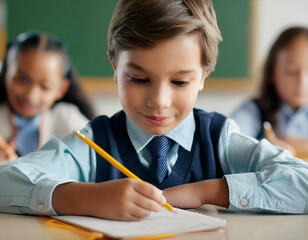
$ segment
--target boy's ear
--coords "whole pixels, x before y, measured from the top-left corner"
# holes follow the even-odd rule
[[[116,68],[112,58],[108,53],[108,57],[114,71],[115,69],[116,71]]]
[[[206,78],[210,75],[211,71],[205,71],[203,74],[201,83],[200,84],[199,91],[203,90],[204,86],[204,82]]]
[[[67,92],[70,86],[70,81],[66,78],[64,79],[63,80],[60,87],[56,100],[58,100],[62,98]]]
[[[108,57],[114,71],[113,81],[117,83],[117,76],[116,67],[110,55],[108,55]]]

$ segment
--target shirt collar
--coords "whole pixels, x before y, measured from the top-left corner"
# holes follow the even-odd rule
[[[23,126],[27,126],[27,128],[38,128],[40,124],[40,114],[38,114],[31,118],[28,118],[18,114],[15,114],[15,118],[14,120],[16,125],[19,129],[25,127]]]
[[[178,126],[170,131],[164,135],[168,137],[173,140],[181,146],[188,151],[190,151],[193,142],[195,129],[195,122],[193,112],[191,112]],[[139,153],[151,140],[155,136],[145,132],[130,119],[126,115],[126,124],[129,137],[137,153]]]
[[[294,114],[299,113],[308,113],[308,104],[300,108],[296,111],[293,110],[290,106],[283,102],[281,102],[281,111],[284,116],[289,118],[293,116]]]

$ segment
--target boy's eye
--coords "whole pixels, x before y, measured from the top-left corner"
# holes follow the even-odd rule
[[[177,85],[175,86],[183,87],[189,84],[189,82],[188,81],[180,80],[172,80],[172,82],[171,80],[172,84]]]
[[[149,82],[149,79],[144,79],[138,78],[130,77],[130,81],[132,81],[134,83],[141,85],[145,84]]]
[[[24,85],[26,85],[30,83],[30,82],[29,78],[23,75],[18,75],[16,78],[16,80]]]

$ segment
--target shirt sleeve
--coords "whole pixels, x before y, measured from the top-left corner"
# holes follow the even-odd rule
[[[253,101],[250,101],[245,103],[233,112],[230,118],[234,120],[238,125],[241,133],[256,138],[261,130],[261,114],[257,106]]]
[[[293,157],[291,153],[279,147],[274,146],[265,139],[260,141],[250,137],[240,134],[237,126],[232,120],[228,119],[223,127],[219,143],[219,154],[222,166],[229,189],[229,200],[230,202],[229,209],[236,211],[261,212],[295,213],[297,214],[308,213],[308,164],[301,160]]]
[[[96,159],[95,152],[89,146],[76,136],[72,134],[60,140],[54,136],[38,151],[27,155],[12,162],[7,163],[0,166],[0,211],[8,213],[21,214],[48,215],[57,215],[52,206],[52,194],[55,188],[60,184],[76,181],[81,182],[94,182],[96,175]],[[93,140],[92,128],[88,124],[81,132]]]

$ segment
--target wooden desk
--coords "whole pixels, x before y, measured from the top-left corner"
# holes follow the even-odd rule
[[[289,239],[304,240],[308,239],[308,215],[279,215],[257,214],[252,214],[232,213],[222,209],[210,205],[206,205],[198,209],[192,210],[197,212],[217,217],[223,218],[227,220],[226,228],[215,231],[180,235],[174,238],[168,239],[180,240],[196,240],[200,239],[215,240],[239,240],[243,239],[280,240]],[[27,240],[81,240],[88,239],[88,234],[81,232],[76,232],[48,225],[47,223],[50,218],[46,217],[41,217],[5,214],[0,213],[0,240],[14,240],[18,239]]]

